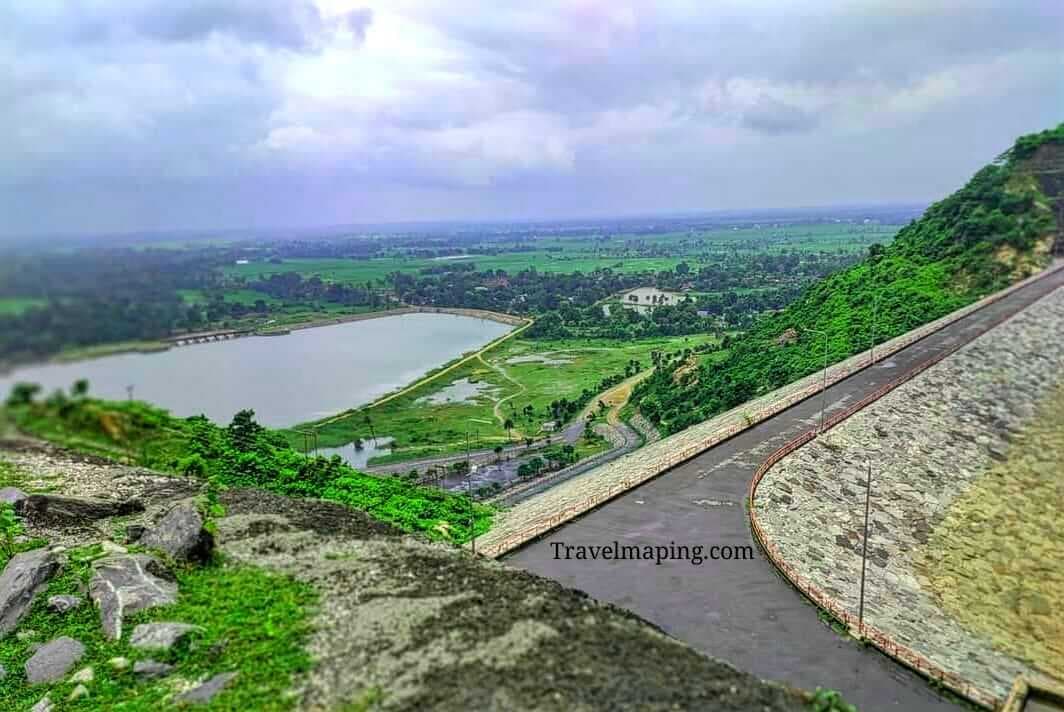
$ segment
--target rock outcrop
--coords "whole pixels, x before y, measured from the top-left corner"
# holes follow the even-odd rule
[[[26,677],[29,684],[37,684],[56,681],[64,677],[85,654],[85,648],[80,642],[69,637],[64,636],[51,641],[41,646],[25,664]]]
[[[0,502],[5,502],[9,504],[16,505],[28,496],[25,492],[13,487],[5,487],[0,490]]]
[[[218,674],[194,688],[180,695],[176,698],[178,703],[193,704],[208,704],[219,693],[237,677],[237,672],[219,673]]]
[[[23,616],[27,613],[35,597],[44,590],[48,582],[59,568],[59,562],[55,553],[46,549],[39,549],[14,555],[8,563],[0,577],[0,638],[14,630]]]
[[[210,558],[214,543],[213,537],[204,527],[204,520],[193,500],[179,503],[169,510],[156,527],[145,532],[138,542],[143,546],[160,550],[176,560],[183,561],[203,562]]]
[[[117,516],[124,516],[144,511],[144,505],[137,500],[111,500],[70,497],[48,494],[32,494],[18,501],[16,505],[16,513],[30,521],[50,523],[56,525],[82,525],[86,522]]]
[[[56,595],[48,597],[47,604],[49,609],[57,613],[64,613],[80,606],[84,602],[79,596],[69,595]]]
[[[130,639],[130,645],[135,648],[143,650],[167,650],[174,646],[177,642],[191,633],[202,631],[200,627],[183,623],[169,622],[161,622],[137,625],[134,629]]]
[[[89,587],[90,596],[99,609],[103,631],[108,638],[114,640],[121,638],[124,615],[153,607],[175,603],[178,588],[168,572],[156,558],[144,554],[111,555],[93,563],[94,572]]]
[[[133,671],[138,677],[145,678],[150,678],[161,677],[169,674],[174,669],[173,665],[168,664],[149,659],[135,662],[133,666]]]

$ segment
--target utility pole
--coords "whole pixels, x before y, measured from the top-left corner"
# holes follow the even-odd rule
[[[869,534],[870,500],[872,468],[870,459],[867,464],[866,489],[866,502],[864,522],[864,530],[862,554],[862,563],[860,587],[859,610],[859,633],[862,638],[864,637],[863,617],[864,607],[866,575],[867,553]]]
[[[470,535],[471,550],[474,557],[476,552],[475,547],[475,534],[474,530],[475,516],[472,489],[472,477],[474,469],[470,461],[470,457],[469,434],[467,429],[465,433],[467,476],[467,496],[469,503],[469,515],[468,524]]]
[[[877,291],[873,307],[872,322],[872,329],[870,349],[870,364],[874,366],[875,360],[874,350],[876,342],[876,330],[878,315],[878,309],[880,296]]]
[[[128,402],[133,400],[134,385],[126,385],[127,397]]]
[[[824,341],[824,361],[822,381],[820,423],[817,434],[822,434],[824,428],[826,404],[827,379],[828,359],[828,341],[826,332],[810,328],[805,328],[808,331],[822,336]]]

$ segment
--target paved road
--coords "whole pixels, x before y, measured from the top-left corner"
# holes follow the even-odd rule
[[[819,416],[820,396],[813,397],[754,427],[512,554],[506,561],[632,610],[693,647],[765,678],[783,681],[811,690],[818,686],[837,689],[863,711],[958,709],[936,694],[922,679],[871,648],[862,648],[819,622],[815,608],[793,589],[761,554],[752,539],[744,506],[746,489],[758,464],[780,445],[814,425]],[[945,348],[972,340],[981,326],[1005,313],[1013,313],[1064,283],[1064,272],[1059,272],[1024,288],[828,389],[826,401],[829,413],[858,399]],[[623,544],[653,545],[688,544],[751,545],[756,553],[753,561],[708,561],[697,567],[685,562],[616,562],[554,559],[555,544],[605,544],[616,540]],[[868,586],[883,585],[872,577]]]

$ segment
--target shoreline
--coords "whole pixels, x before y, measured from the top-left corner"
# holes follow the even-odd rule
[[[483,319],[516,327],[531,324],[531,318],[523,317],[485,310],[455,307],[435,307],[407,306],[373,312],[318,319],[266,329],[249,329],[248,336],[281,336],[288,335],[295,331],[387,317],[418,313],[437,313]],[[6,376],[22,368],[73,363],[132,353],[150,354],[163,352],[180,347],[175,344],[162,340],[92,345],[56,354],[42,360],[8,363],[0,363],[0,376]],[[165,338],[180,338],[183,334],[175,334]]]
[[[512,326],[519,326],[530,323],[532,319],[487,310],[453,307],[437,307],[407,306],[386,310],[319,319],[287,325],[271,329],[254,330],[252,335],[263,336],[283,335],[293,331],[394,316],[418,313],[437,313],[483,319]]]

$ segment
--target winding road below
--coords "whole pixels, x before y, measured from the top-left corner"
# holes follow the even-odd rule
[[[806,400],[749,429],[531,543],[505,558],[510,564],[544,575],[626,608],[661,627],[666,632],[700,650],[760,676],[814,690],[818,686],[836,689],[862,710],[936,710],[958,708],[933,690],[922,678],[873,649],[863,647],[819,621],[816,609],[779,574],[754,544],[743,502],[752,476],[763,459],[786,442],[813,426],[820,416],[821,397]],[[1057,271],[1024,287],[828,388],[825,400],[828,412],[840,410],[949,348],[972,340],[990,323],[1017,312],[1064,283],[1064,271]],[[623,545],[725,545],[754,547],[754,560],[706,561],[699,567],[685,561],[652,562],[555,559],[556,544],[604,545],[616,541]],[[870,578],[869,586],[884,585]]]

